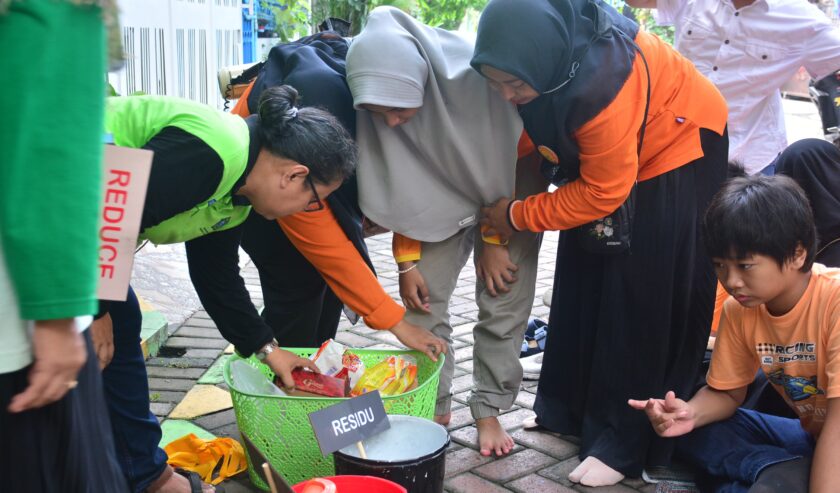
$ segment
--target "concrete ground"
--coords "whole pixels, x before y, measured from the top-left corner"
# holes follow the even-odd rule
[[[147,362],[152,410],[163,422],[165,443],[190,431],[205,436],[227,436],[240,439],[227,388],[221,380],[221,366],[231,349],[200,305],[188,278],[182,245],[159,247],[146,246],[137,256],[133,284],[139,295],[166,318],[168,338],[158,354]],[[610,493],[641,491],[653,493],[657,486],[631,478],[611,487],[591,488],[574,485],[565,477],[578,463],[576,438],[522,431],[521,421],[531,415],[537,382],[524,382],[515,406],[503,414],[500,422],[512,433],[517,445],[512,454],[502,459],[483,458],[477,451],[475,426],[465,402],[472,384],[472,328],[478,317],[474,300],[475,271],[470,261],[461,273],[450,308],[455,334],[456,377],[453,383],[454,401],[453,418],[449,428],[453,440],[446,459],[446,490],[453,492],[572,492],[576,491]],[[785,107],[790,141],[821,136],[819,121],[812,103],[786,100]],[[382,284],[395,299],[399,300],[396,269],[391,254],[391,235],[387,234],[368,239],[368,246]],[[549,309],[542,304],[542,294],[552,286],[557,233],[547,233],[541,250],[536,294],[532,310],[532,316],[547,318]],[[337,339],[352,347],[367,347],[399,344],[390,333],[371,330],[361,323],[352,326],[342,317]],[[255,304],[262,306],[258,274],[243,252],[242,259],[243,275]],[[224,483],[228,493],[258,491],[243,474]]]

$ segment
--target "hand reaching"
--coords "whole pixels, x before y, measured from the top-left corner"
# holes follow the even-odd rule
[[[436,336],[431,331],[403,320],[389,330],[400,340],[401,343],[410,348],[425,353],[432,361],[437,361],[437,354],[446,353],[446,342]]]
[[[265,362],[280,379],[284,387],[291,390],[295,387],[294,381],[291,375],[292,371],[297,368],[306,368],[320,374],[320,371],[313,361],[299,356],[291,352],[277,348],[266,356]]]
[[[665,399],[628,400],[628,404],[635,409],[645,411],[656,433],[663,437],[675,437],[687,434],[694,429],[696,422],[696,414],[693,409],[687,402],[677,398],[672,390],[666,393]]]
[[[490,206],[481,208],[481,215],[480,224],[490,229],[483,231],[487,235],[498,235],[503,242],[507,241],[515,232],[510,224],[508,216],[508,206],[513,200],[509,198],[502,198]]]

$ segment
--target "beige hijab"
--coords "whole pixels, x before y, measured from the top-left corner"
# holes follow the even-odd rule
[[[474,43],[458,34],[424,25],[398,9],[382,7],[373,10],[362,33],[353,40],[347,56],[347,79],[357,110],[357,140],[359,148],[358,178],[360,205],[365,215],[380,225],[414,239],[430,242],[440,241],[477,222],[480,207],[513,195],[517,146],[523,127],[515,107],[490,88],[485,79],[470,67]],[[364,104],[403,108],[421,108],[411,121],[390,129],[382,119],[361,108]]]

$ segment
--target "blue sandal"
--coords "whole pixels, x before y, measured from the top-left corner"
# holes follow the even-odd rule
[[[530,318],[528,324],[523,342],[521,347],[520,358],[531,356],[544,351],[548,326],[546,322],[537,318]]]

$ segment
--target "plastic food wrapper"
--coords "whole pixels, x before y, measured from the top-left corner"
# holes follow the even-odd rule
[[[394,395],[402,393],[410,389],[416,380],[417,372],[417,363],[414,357],[407,355],[394,355],[389,357],[366,371],[353,388],[350,395],[355,397],[378,389],[382,395]]]
[[[317,352],[310,358],[324,375],[330,376],[334,376],[340,372],[343,368],[342,361],[342,357],[347,348],[342,344],[332,339],[329,339],[323,343]]]
[[[347,380],[313,372],[308,370],[298,368],[292,371],[292,375],[295,385],[295,390],[330,397],[347,397],[349,394],[349,385]]]
[[[287,394],[270,382],[262,372],[242,360],[236,360],[231,363],[231,374],[235,387],[240,391],[251,394],[269,396],[286,396]]]
[[[359,379],[365,371],[365,367],[359,356],[353,353],[342,344],[331,339],[329,339],[320,346],[319,350],[310,358],[324,375],[348,379],[351,388],[355,386]]]
[[[342,357],[342,364],[343,368],[334,376],[341,378],[345,378],[349,380],[349,385],[352,389],[356,385],[365,372],[365,367],[364,363],[359,356],[346,349]]]

